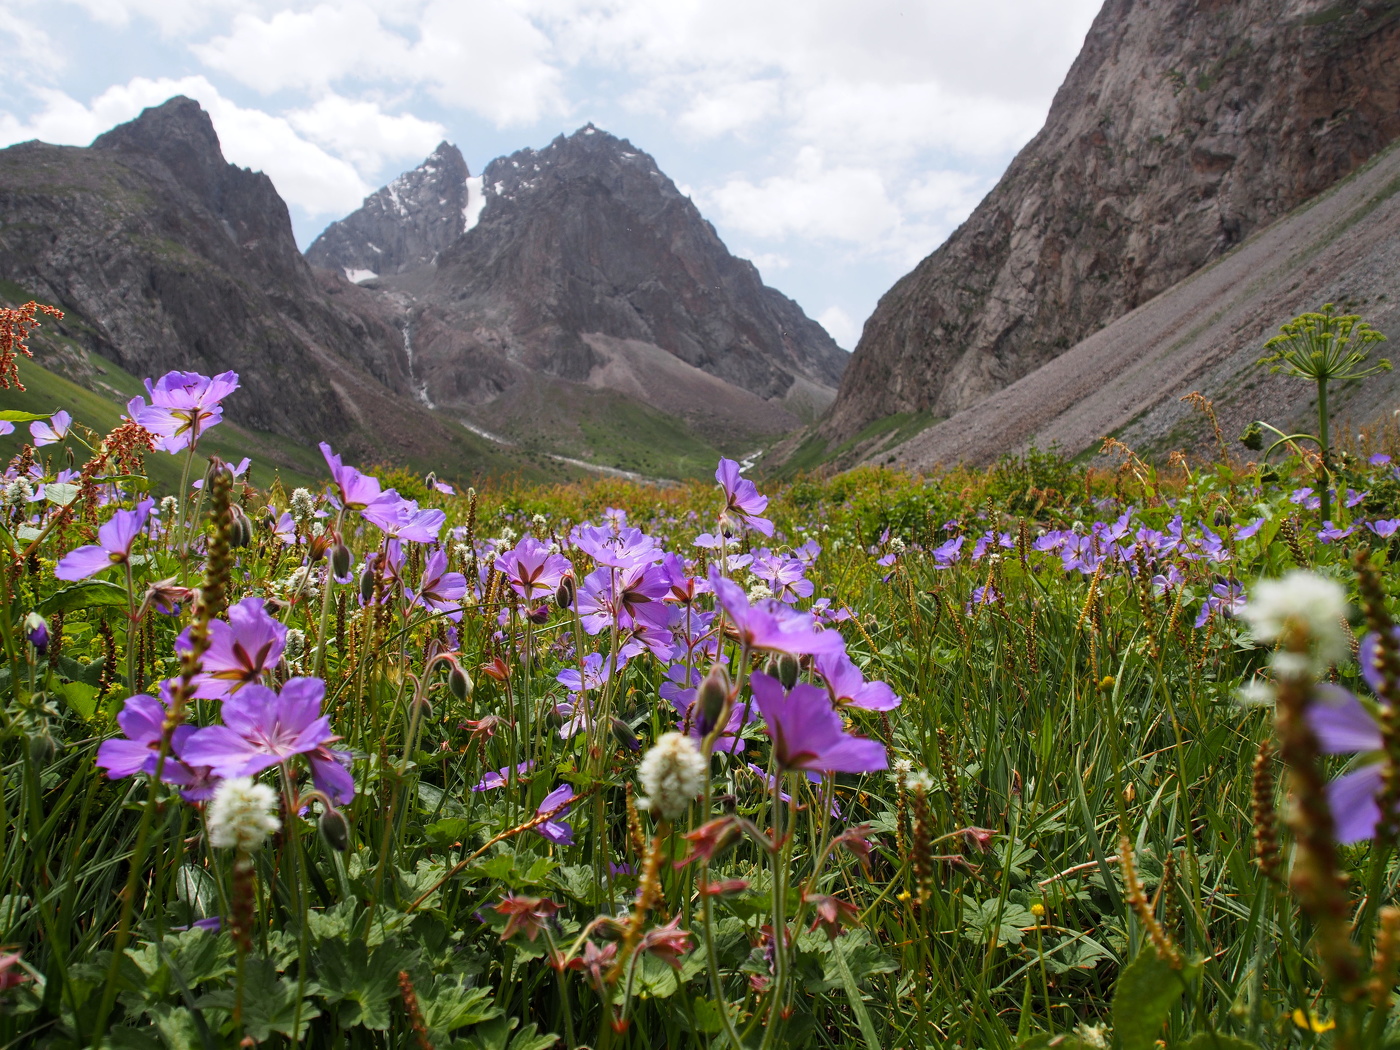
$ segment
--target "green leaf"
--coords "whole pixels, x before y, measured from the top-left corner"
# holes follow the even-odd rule
[[[54,482],[45,484],[44,489],[44,496],[47,501],[57,506],[66,506],[72,503],[79,493],[79,486],[69,483],[60,483]]]
[[[463,1046],[472,1050],[547,1050],[558,1042],[559,1037],[554,1034],[539,1035],[536,1024],[531,1023],[511,1037],[511,1031],[519,1022],[518,1018],[499,1017],[477,1026],[464,1040],[459,1041],[453,1046]]]
[[[93,718],[97,709],[98,688],[81,682],[56,682],[53,688],[63,697],[68,707],[82,718],[87,719]]]
[[[1123,1050],[1152,1050],[1171,1009],[1184,993],[1188,983],[1201,971],[1201,962],[1193,961],[1185,965],[1181,971],[1173,970],[1149,943],[1121,972],[1115,988],[1112,1006],[1115,1032]]]
[[[339,1021],[346,1029],[360,1024],[371,1030],[385,1031],[390,1025],[389,1001],[398,995],[398,971],[412,967],[412,955],[395,945],[383,945],[371,955],[363,940],[348,944],[338,940],[326,940],[317,950],[315,972],[323,995],[329,1004],[340,1003]]]
[[[127,605],[127,592],[124,587],[105,581],[84,581],[58,590],[39,603],[37,611],[46,616],[59,612],[65,612],[93,607],[123,607]]]
[[[975,943],[985,944],[991,936],[995,936],[995,946],[1021,943],[1025,935],[1023,927],[1035,926],[1035,918],[1023,905],[1008,901],[1004,902],[998,899],[990,899],[979,904],[966,898],[967,907],[963,915],[968,928],[964,930],[964,936]]]
[[[14,410],[2,410],[0,414],[0,421],[15,423],[30,422],[49,419],[55,413],[37,413]]]
[[[245,966],[242,1020],[246,1033],[259,1043],[266,1040],[275,1032],[292,1038],[297,1006],[297,981],[279,977],[272,961],[261,958],[249,958]],[[202,998],[196,1005],[200,1007],[215,1007],[232,1012],[235,1001],[235,990],[231,987],[217,990]],[[308,1000],[301,1003],[297,1039],[304,1036],[312,1020],[320,1016],[320,1011]],[[316,991],[316,985],[309,983],[307,989],[309,993]],[[232,1028],[231,1019],[226,1031]]]
[[[449,975],[437,975],[429,988],[417,987],[418,999],[425,1023],[434,1037],[445,1038],[456,1030],[500,1016],[500,1010],[492,1005],[490,989],[480,987],[465,987],[459,978]]]

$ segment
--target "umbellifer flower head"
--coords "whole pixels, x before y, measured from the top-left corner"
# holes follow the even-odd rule
[[[639,808],[648,809],[662,820],[674,820],[685,814],[690,805],[702,792],[708,764],[688,736],[677,732],[669,732],[662,735],[642,759],[638,773],[640,783],[646,797],[638,801]]]
[[[209,841],[214,847],[235,848],[247,854],[260,847],[268,836],[280,829],[280,820],[273,811],[277,800],[274,790],[247,777],[232,777],[222,781],[216,790],[208,810]]]
[[[1349,645],[1342,626],[1347,609],[1344,591],[1338,584],[1317,574],[1303,570],[1294,570],[1278,580],[1261,580],[1255,587],[1248,603],[1237,614],[1250,624],[1254,638],[1259,642],[1278,642],[1291,659],[1275,660],[1275,671],[1295,673],[1296,655],[1306,650],[1314,657],[1314,670],[1319,672],[1348,655]]]

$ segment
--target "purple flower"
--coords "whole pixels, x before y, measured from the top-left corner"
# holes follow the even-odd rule
[[[587,575],[578,589],[577,607],[582,625],[589,634],[597,634],[614,623],[622,629],[649,629],[669,633],[673,607],[662,603],[671,588],[665,572],[656,566],[640,563],[625,569],[599,568]]]
[[[1258,533],[1265,523],[1267,519],[1263,517],[1258,517],[1249,524],[1238,530],[1235,537],[1239,540],[1244,540],[1249,539]]]
[[[66,436],[71,420],[71,415],[67,411],[61,410],[52,415],[48,422],[38,421],[31,422],[29,429],[36,446],[44,446],[61,442]]]
[[[1382,466],[1390,463],[1392,458],[1388,455],[1383,453],[1376,453],[1369,457],[1368,462],[1374,466]]]
[[[773,741],[774,760],[781,770],[801,770],[822,773],[858,773],[889,768],[884,744],[847,733],[825,690],[806,684],[797,684],[791,692],[785,692],[780,682],[759,671],[751,676],[753,696],[766,722]]]
[[[165,704],[144,693],[128,698],[117,720],[126,737],[106,740],[99,747],[95,765],[106,770],[109,779],[119,779],[139,773],[153,775],[156,770],[167,708]],[[170,751],[162,770],[162,781],[183,787],[182,796],[188,801],[202,801],[210,797],[219,778],[206,766],[191,765],[186,759],[185,748],[196,729],[188,725],[180,725],[173,731]],[[162,685],[162,694],[166,695],[167,685]]]
[[[1355,531],[1355,526],[1350,526],[1344,529],[1334,526],[1331,520],[1326,520],[1317,534],[1318,540],[1326,545],[1349,536]]]
[[[990,584],[974,588],[969,600],[965,606],[965,614],[971,615],[976,606],[983,605],[989,605],[1001,602],[1003,596]]]
[[[494,790],[506,786],[509,780],[510,768],[504,766],[501,770],[487,772],[479,783],[470,789],[475,792]],[[515,768],[517,777],[529,771],[535,765],[532,760],[519,763]]]
[[[1367,527],[1379,537],[1388,539],[1394,536],[1400,529],[1400,518],[1395,519],[1386,519],[1368,523]]]
[[[381,500],[387,502],[399,500],[395,490],[381,491],[380,483],[376,478],[364,474],[352,467],[344,466],[339,455],[333,453],[329,444],[322,442],[319,446],[331,472],[333,481],[339,491],[341,500],[344,506],[351,509],[363,510]]]
[[[195,372],[171,371],[155,382],[146,379],[146,386],[151,402],[150,406],[142,406],[135,414],[136,422],[156,436],[157,448],[173,454],[192,445],[204,431],[220,422],[222,417],[221,401],[239,387],[239,380],[236,372],[228,371],[211,378]],[[128,405],[129,411],[142,399],[138,398]]]
[[[1226,616],[1231,616],[1246,604],[1244,590],[1241,584],[1233,580],[1225,580],[1214,585],[1211,593],[1205,600],[1194,626],[1198,628],[1204,626],[1212,615],[1218,612]]]
[[[380,529],[387,535],[397,539],[426,544],[436,541],[446,517],[445,511],[438,509],[421,509],[416,501],[398,498],[394,490],[388,490],[378,500],[362,510],[362,516]]]
[[[554,816],[532,829],[550,842],[560,845],[569,845],[573,843],[573,832],[571,826],[563,819],[569,812],[568,804],[574,799],[573,789],[567,784],[561,784],[546,796],[537,809],[537,815],[542,815],[563,805],[565,806]]]
[[[652,564],[662,559],[664,553],[653,538],[633,527],[625,527],[615,530],[589,525],[579,525],[570,532],[570,542],[592,558],[597,565],[625,569],[641,564]]]
[[[844,639],[836,630],[819,630],[810,614],[799,612],[770,599],[751,606],[742,588],[721,576],[712,568],[709,583],[745,648],[777,651],[797,655],[815,655],[844,651]]]
[[[527,534],[521,538],[514,548],[498,556],[494,566],[510,583],[513,590],[528,602],[555,594],[565,575],[572,571],[572,565],[563,555],[551,552],[547,546]]]
[[[317,678],[293,678],[284,685],[280,694],[260,685],[249,685],[225,701],[222,714],[225,724],[198,730],[186,745],[185,754],[189,761],[208,765],[220,776],[250,776],[303,754],[308,756],[315,784],[337,803],[348,802],[354,795],[354,783],[346,767],[349,753],[333,751],[326,746],[339,738],[332,732],[328,717],[319,713],[326,683]]]
[[[12,422],[0,420],[0,436],[8,435],[14,432],[15,426]]]
[[[132,510],[119,510],[98,530],[98,544],[79,547],[62,558],[55,567],[55,577],[68,581],[82,580],[117,565],[127,563],[136,536],[144,529],[154,502],[151,498],[142,501]]]
[[[740,476],[740,465],[731,459],[721,458],[715,476],[726,497],[726,505],[720,517],[731,521],[736,519],[748,527],[767,536],[773,536],[773,525],[771,520],[758,516],[767,508],[768,498],[759,494],[753,482]]]
[[[957,562],[965,540],[964,536],[959,535],[941,544],[931,552],[937,568],[942,569],[948,568]]]
[[[424,568],[422,579],[414,601],[434,612],[446,613],[450,620],[459,621],[462,615],[460,603],[466,592],[466,577],[460,572],[446,572],[448,561],[446,552],[439,548],[430,555]]]
[[[816,669],[826,682],[834,702],[839,706],[845,705],[879,711],[888,711],[897,708],[902,701],[884,681],[866,681],[860,670],[845,652],[819,655],[815,660]]]
[[[800,598],[812,596],[815,586],[805,578],[807,563],[795,557],[785,557],[764,547],[755,556],[750,568],[751,573],[765,583],[776,599],[787,604],[795,604]]]
[[[599,690],[609,678],[610,670],[609,663],[601,654],[593,653],[584,657],[582,675],[577,667],[565,668],[556,675],[556,679],[572,692],[576,693],[585,688],[591,690]],[[626,661],[619,658],[617,669],[621,670]]]
[[[232,695],[247,685],[260,684],[264,676],[276,667],[283,654],[287,633],[287,628],[265,611],[262,598],[247,597],[228,608],[228,623],[213,619],[209,625],[210,645],[202,660],[202,673],[195,678],[195,697],[214,699]],[[176,640],[176,651],[185,652],[191,648],[187,630]]]
[[[1338,686],[1323,682],[1315,687],[1315,700],[1307,709],[1307,719],[1324,754],[1335,754],[1380,752],[1384,745],[1381,729],[1373,717],[1355,696]],[[1380,815],[1377,797],[1383,786],[1384,763],[1377,759],[1335,779],[1327,786],[1327,796],[1336,826],[1337,840],[1344,845],[1373,838]],[[1374,662],[1362,653],[1362,672],[1374,667]],[[1374,645],[1374,635],[1365,640]]]
[[[668,681],[662,683],[658,691],[661,697],[669,701],[679,714],[677,726],[699,744],[713,727],[702,726],[700,712],[692,711],[701,677],[698,671],[691,669],[688,673],[686,664],[676,664],[669,669],[667,675]],[[727,722],[713,744],[714,750],[735,753],[745,750],[746,744],[740,733],[751,715],[751,703],[733,703]],[[688,680],[689,688],[684,687]]]

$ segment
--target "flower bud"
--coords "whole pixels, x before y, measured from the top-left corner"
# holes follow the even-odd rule
[[[547,603],[540,603],[539,605],[529,610],[526,615],[529,620],[533,623],[541,625],[547,623],[550,617],[550,612]]]
[[[253,535],[252,523],[239,505],[234,504],[229,507],[230,519],[230,546],[235,549],[247,547],[252,543]]]
[[[465,701],[471,698],[474,690],[474,683],[466,671],[455,658],[450,665],[447,683],[450,691],[459,701]]]
[[[637,736],[627,724],[627,723],[614,716],[611,720],[611,731],[618,743],[629,750],[634,752],[640,750],[641,745]]]
[[[331,551],[330,560],[332,577],[338,582],[348,582],[353,564],[353,555],[346,544],[342,541],[336,543]]]
[[[30,612],[24,618],[22,628],[27,639],[40,655],[46,654],[50,639],[48,625],[44,618],[36,612]]]
[[[728,675],[723,666],[716,664],[710,670],[700,684],[697,691],[697,705],[699,713],[698,728],[703,735],[708,735],[715,726],[720,724],[731,696],[732,688]]]
[[[339,809],[327,807],[318,820],[318,829],[323,839],[329,847],[338,852],[345,852],[349,846],[349,823]]]
[[[790,690],[796,684],[800,668],[797,658],[789,654],[774,654],[765,662],[764,673],[779,680],[783,684],[784,688]]]
[[[1261,424],[1257,421],[1251,421],[1238,438],[1243,446],[1253,451],[1260,451],[1263,446],[1263,434]]]
[[[561,580],[555,595],[555,602],[559,609],[566,610],[572,608],[576,595],[576,583],[572,574],[566,574]]]
[[[376,582],[373,562],[367,561],[361,571],[358,582],[360,599],[366,604],[373,600]]]
[[[31,758],[36,766],[44,766],[53,760],[59,749],[58,743],[46,723],[29,735],[28,742]]]
[[[333,535],[329,532],[323,532],[312,537],[308,545],[308,561],[313,564],[326,556],[332,544]]]

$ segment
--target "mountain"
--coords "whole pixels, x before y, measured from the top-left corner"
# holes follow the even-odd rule
[[[921,470],[958,462],[987,463],[1004,453],[1056,445],[1069,455],[1097,451],[1104,436],[1113,435],[1142,455],[1163,459],[1173,450],[1212,454],[1219,451],[1212,426],[1183,397],[1197,390],[1213,401],[1229,452],[1243,459],[1258,457],[1237,442],[1247,423],[1260,418],[1290,432],[1316,430],[1315,386],[1297,379],[1268,373],[1257,365],[1263,343],[1294,317],[1331,301],[1345,312],[1358,313],[1393,340],[1380,346],[1374,356],[1397,356],[1393,344],[1400,330],[1400,143],[1395,143],[1344,181],[1251,236],[1241,245],[1011,385],[904,442],[866,451],[870,460]],[[1387,420],[1400,399],[1400,374],[1387,373],[1331,388],[1335,434],[1345,435],[1379,416]]]
[[[472,178],[458,147],[443,141],[424,162],[365,199],[362,207],[345,219],[331,224],[308,248],[305,256],[312,265],[344,272],[348,279],[359,282],[383,275],[402,274],[429,264],[475,221],[471,206],[481,200],[481,180]]]
[[[312,261],[352,273],[369,266],[375,247],[388,249],[395,221],[424,263],[413,271],[388,266],[365,285],[397,303],[413,348],[413,374],[424,401],[519,442],[578,438],[579,413],[616,411],[621,400],[723,447],[793,429],[829,405],[849,356],[793,302],[764,284],[752,263],[733,257],[694,205],[641,149],[590,125],[539,150],[525,149],[487,164],[464,219],[448,190],[475,182],[433,158],[368,199],[364,208],[331,227],[307,252]],[[459,223],[464,227],[449,245],[432,248],[420,228],[443,233]],[[418,215],[437,215],[435,226],[418,222]]]
[[[311,268],[297,249],[285,205],[266,176],[226,163],[209,116],[189,98],[176,97],[99,137],[87,149],[26,142],[0,151],[0,291],[6,299],[36,298],[61,307],[69,316],[59,325],[47,325],[37,347],[46,363],[93,386],[107,361],[133,376],[155,376],[175,367],[212,373],[232,368],[240,373],[242,386],[228,401],[228,418],[304,447],[328,438],[354,455],[431,464],[449,476],[478,469],[511,469],[498,450],[461,427],[426,410],[414,397],[401,332],[382,317],[377,302],[360,288]]]
[[[1107,0],[1051,107],[1045,127],[1018,155],[998,184],[949,240],[888,291],[867,323],[834,404],[816,432],[824,448],[853,444],[858,455],[870,434],[901,425],[955,415],[1031,373],[1106,325],[1161,293],[1357,168],[1400,133],[1400,4],[1375,0]]]

